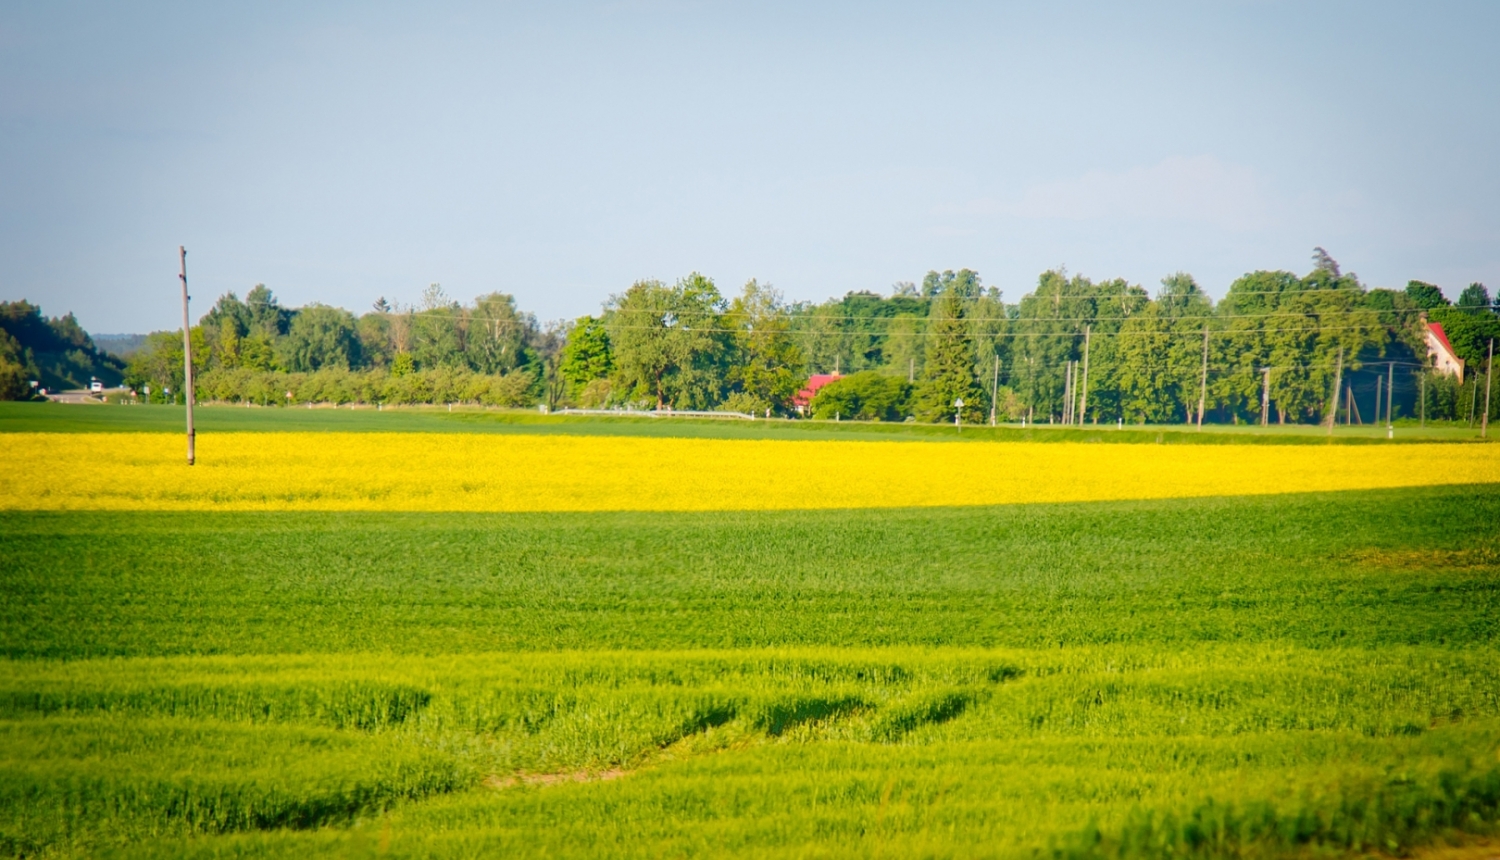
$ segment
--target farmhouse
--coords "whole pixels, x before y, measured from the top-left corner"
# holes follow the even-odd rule
[[[792,401],[799,414],[804,414],[811,401],[819,390],[829,383],[841,378],[841,374],[815,374],[810,377],[806,386],[795,395]]]
[[[1464,363],[1456,354],[1441,324],[1427,321],[1425,336],[1428,354],[1432,361],[1432,366],[1436,372],[1452,375],[1463,379]]]

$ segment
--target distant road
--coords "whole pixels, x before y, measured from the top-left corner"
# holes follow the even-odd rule
[[[103,404],[103,400],[84,390],[76,390],[54,393],[49,393],[45,396],[51,402],[73,404],[92,404],[96,405]]]

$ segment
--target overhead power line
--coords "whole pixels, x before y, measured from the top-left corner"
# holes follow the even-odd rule
[[[1273,328],[1239,329],[1210,331],[1213,338],[1229,338],[1263,334],[1286,333],[1316,334],[1337,331],[1371,331],[1381,326],[1320,326],[1313,328]],[[1084,331],[1042,332],[1011,331],[1007,332],[988,332],[977,335],[979,339],[1017,338],[1084,338]],[[1201,338],[1202,328],[1195,330],[1093,332],[1095,337],[1172,337]],[[866,333],[829,330],[791,329],[781,333],[791,337],[811,335],[828,336]],[[714,327],[686,327],[692,331],[711,333],[745,333],[746,329]],[[900,336],[924,337],[929,336],[955,336],[929,331],[902,332]],[[659,326],[631,326],[617,325],[616,329],[637,331],[648,330],[664,330]]]
[[[1251,319],[1278,317],[1317,319],[1364,312],[1378,316],[1392,314],[1420,314],[1426,312],[1420,309],[1389,309],[1352,308],[1298,311],[1278,311],[1263,313],[1226,313],[1159,315],[1154,317],[1101,315],[1091,316],[1018,317],[1006,316],[964,316],[965,320],[978,323],[1006,322],[1011,323],[1035,323],[1050,322],[1084,324],[1116,321],[1123,322],[1147,318],[1164,322]],[[878,316],[840,315],[814,313],[800,314],[790,313],[777,318],[794,324],[799,321],[812,320],[819,322],[891,322],[912,320],[925,323],[933,318],[906,315]],[[613,310],[614,315],[636,314],[654,316],[665,316],[655,310]]]

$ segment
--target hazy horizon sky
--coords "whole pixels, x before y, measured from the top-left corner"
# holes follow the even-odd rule
[[[1500,38],[1500,4],[1493,3],[763,4],[652,2],[550,4],[7,3],[0,11],[0,299],[29,298],[51,316],[71,311],[94,333],[143,332],[180,325],[176,246],[187,245],[196,320],[221,293],[264,283],[288,306],[319,301],[363,313],[377,297],[411,303],[434,281],[459,300],[503,290],[543,320],[583,316],[636,280],[705,272],[729,295],[752,276],[801,301],[919,280],[928,269],[973,268],[1015,302],[1054,266],[1095,278],[1122,277],[1155,291],[1161,278],[1181,269],[1218,297],[1237,276],[1254,269],[1308,270],[1317,244],[1374,287],[1433,281],[1452,299],[1472,280],[1500,287],[1500,109],[1493,47]]]

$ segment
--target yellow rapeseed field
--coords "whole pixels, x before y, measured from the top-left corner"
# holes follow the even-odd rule
[[[6,434],[5,466],[0,471],[0,508],[35,510],[346,510],[469,511],[745,510],[970,505],[1260,494],[1500,481],[1500,446],[1443,444],[1375,446],[1176,446],[1046,443],[964,443],[730,440],[480,434],[228,433],[201,436],[198,466],[185,466],[180,434],[25,434]]]

